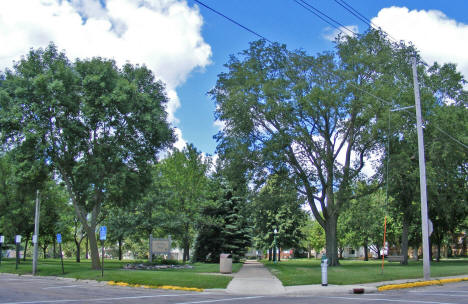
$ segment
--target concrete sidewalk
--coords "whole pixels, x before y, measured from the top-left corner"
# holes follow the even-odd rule
[[[408,279],[392,281],[370,283],[350,285],[335,285],[321,286],[320,284],[312,285],[289,286],[284,287],[280,281],[260,262],[248,260],[244,264],[240,271],[234,274],[234,277],[227,287],[226,292],[230,294],[247,295],[273,295],[296,296],[318,295],[323,296],[354,294],[357,290],[360,293],[374,293],[378,291],[377,288],[384,285],[408,283],[409,282],[421,281],[421,279]],[[466,277],[465,274],[460,276],[446,277],[447,278],[459,278]]]
[[[270,272],[262,263],[255,261],[247,260],[238,272],[234,274],[234,277],[227,287],[226,292],[231,294],[254,295],[281,295],[286,293],[286,289],[278,279],[273,275]]]

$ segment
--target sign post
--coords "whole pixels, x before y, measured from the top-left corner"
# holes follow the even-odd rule
[[[19,253],[21,239],[21,235],[17,235],[15,236],[16,250],[16,265],[15,269],[18,269],[18,265],[20,262],[20,251]]]
[[[2,235],[0,235],[0,263],[1,265],[2,253],[2,248],[4,241],[4,236]]]
[[[104,268],[104,241],[106,240],[107,228],[106,226],[101,226],[100,229],[100,237],[102,249],[102,257],[101,270],[101,274],[103,278]]]
[[[60,233],[58,233],[57,236],[57,243],[59,244],[59,248],[61,260],[62,272],[64,275],[64,270],[63,257],[61,245],[62,241],[62,237]]]

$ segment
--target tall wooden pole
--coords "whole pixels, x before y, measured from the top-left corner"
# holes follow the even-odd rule
[[[412,61],[414,88],[415,101],[417,125],[418,147],[419,159],[420,181],[421,205],[422,230],[423,252],[423,266],[424,280],[429,280],[430,278],[429,242],[428,219],[427,203],[426,176],[425,164],[424,145],[421,108],[420,101],[419,86],[417,74],[416,58],[413,56]]]

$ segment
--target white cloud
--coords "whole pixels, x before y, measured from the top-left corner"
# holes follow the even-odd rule
[[[35,1],[25,0],[1,0],[0,5],[0,70],[12,66],[12,62],[28,52],[30,48],[46,47],[51,40],[61,49],[65,50],[69,58],[87,58],[98,56],[115,59],[119,65],[129,62],[133,64],[144,64],[154,72],[156,78],[163,80],[167,86],[167,91],[170,101],[167,107],[170,122],[177,123],[175,113],[180,104],[175,89],[186,80],[191,71],[197,68],[203,68],[210,63],[211,49],[201,35],[202,17],[197,8],[190,8],[184,0],[107,0],[104,8],[98,0],[39,0]]]
[[[175,138],[176,136],[176,142],[174,143],[174,147],[177,148],[180,152],[187,144],[187,143],[182,137],[182,132],[178,127],[174,128]]]
[[[380,10],[377,16],[372,19],[373,23],[380,27],[396,39],[408,42],[412,41],[421,54],[424,60],[432,63],[435,61],[442,63],[452,62],[457,64],[458,68],[468,80],[468,25],[449,18],[443,12],[436,10],[410,10],[405,7],[391,7]]]
[[[226,125],[226,122],[221,120],[215,120],[213,124],[214,126],[218,128],[219,131],[223,131]]]
[[[339,27],[339,29],[333,29],[329,27],[325,28],[325,33],[323,34],[323,38],[330,41],[334,41],[338,38],[339,34],[349,36],[353,35],[353,33],[351,32],[358,33],[358,26],[356,25],[347,25],[344,27]]]

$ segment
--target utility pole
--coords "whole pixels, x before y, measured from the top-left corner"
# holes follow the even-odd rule
[[[417,125],[418,147],[419,160],[420,180],[421,206],[422,229],[423,251],[423,266],[424,280],[429,280],[430,278],[429,242],[428,223],[427,198],[426,183],[425,157],[424,152],[424,144],[422,124],[422,118],[420,101],[419,86],[417,72],[416,58],[414,56],[412,59],[413,76],[414,86],[415,101]]]
[[[32,274],[35,275],[37,270],[38,250],[38,244],[39,228],[40,208],[39,190],[37,190],[36,195],[35,216],[35,223],[33,239],[34,246],[33,261],[33,265]]]

